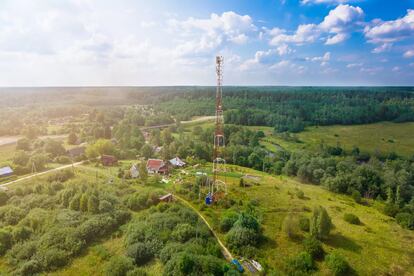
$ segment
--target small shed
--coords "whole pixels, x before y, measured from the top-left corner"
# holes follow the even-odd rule
[[[165,195],[160,197],[160,199],[159,197],[160,202],[167,202],[167,203],[172,201],[173,199],[173,195],[170,193],[169,193]]]
[[[132,178],[138,178],[139,176],[139,170],[136,164],[133,164],[130,169],[130,174]]]
[[[186,165],[187,164],[178,157],[176,157],[174,158],[170,160],[169,159],[170,164],[176,167],[182,167]]]
[[[102,165],[107,166],[112,166],[117,165],[118,160],[117,159],[115,156],[109,155],[102,155],[101,158]]]
[[[13,175],[14,172],[11,167],[8,166],[0,168],[0,178],[3,177],[7,177]]]
[[[159,159],[148,159],[146,167],[147,167],[147,169],[148,173],[153,174],[155,173],[166,174],[168,173],[168,167],[166,163],[163,160]]]

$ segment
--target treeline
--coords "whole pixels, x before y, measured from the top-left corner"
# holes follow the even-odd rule
[[[264,87],[225,87],[223,92],[225,111],[225,123],[244,125],[258,125],[275,127],[276,132],[282,132],[286,131],[295,132],[301,131],[306,125],[361,124],[383,121],[405,122],[414,120],[414,90],[410,88],[332,88],[304,87],[300,88]],[[175,116],[186,119],[194,116],[214,114],[214,107],[215,91],[206,89],[201,91],[174,93],[164,96],[160,96],[159,108],[168,112]]]

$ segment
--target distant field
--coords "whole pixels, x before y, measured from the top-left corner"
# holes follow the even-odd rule
[[[335,146],[338,144],[346,150],[350,151],[355,145],[362,151],[372,153],[378,152],[383,153],[388,153],[393,151],[400,155],[407,156],[412,156],[414,153],[414,123],[399,123],[383,122],[372,124],[347,126],[337,125],[333,126],[309,127],[303,132],[296,134],[300,141],[300,143],[286,141],[278,137],[272,136],[273,129],[269,127],[251,127],[251,128],[264,131],[267,136],[262,143],[268,148],[272,150],[276,149],[274,144],[278,144],[283,147],[289,149],[307,148],[312,149],[317,149],[322,142],[326,145]]]
[[[6,162],[10,160],[13,158],[16,146],[15,144],[7,144],[9,145],[4,145],[0,146],[0,167],[9,162]]]

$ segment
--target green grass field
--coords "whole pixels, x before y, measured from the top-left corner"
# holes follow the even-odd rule
[[[242,200],[245,204],[251,200],[258,200],[260,212],[263,216],[263,229],[267,241],[259,248],[259,261],[268,266],[279,270],[283,268],[287,259],[303,250],[300,240],[290,241],[281,230],[283,220],[290,212],[296,217],[303,216],[310,217],[312,208],[318,205],[325,206],[335,226],[328,240],[324,241],[324,248],[327,253],[336,248],[345,257],[355,271],[360,275],[381,275],[396,269],[402,269],[409,273],[414,273],[414,232],[402,229],[393,219],[382,214],[379,210],[383,207],[379,205],[371,206],[366,206],[358,204],[348,197],[332,193],[318,186],[306,185],[285,177],[275,177],[249,169],[231,166],[234,173],[250,174],[260,176],[262,180],[259,185],[254,185],[247,188],[240,188],[238,184],[239,178],[228,176],[229,190],[228,197],[238,202]],[[216,207],[201,208],[211,224],[217,229],[220,216],[226,210]],[[362,222],[362,225],[352,225],[344,221],[342,216],[346,213],[352,213],[358,216]],[[316,275],[331,275],[323,262],[318,262],[319,270]],[[298,199],[295,194],[297,190],[302,190],[305,194],[305,199]],[[220,234],[221,239],[225,241],[225,234]],[[201,207],[203,203],[192,202]]]
[[[334,228],[329,238],[324,243],[324,249],[328,253],[334,249],[338,250],[347,260],[353,269],[360,275],[384,275],[393,271],[404,271],[409,275],[414,274],[414,231],[404,230],[391,218],[384,215],[379,211],[382,207],[379,203],[370,202],[366,205],[357,204],[347,196],[331,193],[318,186],[302,184],[293,179],[285,177],[276,177],[250,169],[236,166],[229,166],[229,172],[226,176],[229,192],[227,196],[237,202],[242,201],[244,206],[253,199],[259,203],[258,208],[262,218],[262,224],[266,241],[258,248],[258,261],[268,267],[278,270],[283,268],[288,258],[303,250],[300,240],[289,240],[281,230],[282,221],[290,212],[296,217],[303,216],[310,217],[312,208],[318,205],[324,206],[333,220]],[[64,268],[49,275],[103,275],[103,270],[107,261],[100,252],[105,251],[110,255],[123,254],[124,250],[122,236],[110,237],[90,247],[80,256]],[[175,172],[171,175],[169,184],[160,184],[156,186],[146,186],[138,185],[132,181],[130,185],[139,190],[148,190],[159,188],[175,192],[180,189],[180,178],[184,181],[194,181],[194,171],[210,171],[212,167],[208,165],[204,168],[187,168],[188,175]],[[116,167],[108,169],[92,164],[88,164],[76,168],[77,177],[93,179],[97,178],[105,183],[112,179],[116,182],[123,181],[116,177],[117,171]],[[218,225],[220,217],[226,210],[218,206],[200,208],[205,204],[193,201],[194,206],[198,207],[216,229]],[[239,179],[244,173],[260,177],[260,183],[244,188],[239,187]],[[156,261],[144,267],[150,275],[162,275],[162,265]],[[342,216],[346,213],[353,213],[361,219],[363,225],[352,225],[344,221]],[[316,275],[331,275],[323,262],[319,260]],[[30,181],[26,181],[12,186],[12,188],[24,185],[33,185],[39,178]],[[0,258],[0,272],[7,268],[4,258]],[[305,199],[299,199],[296,195],[297,190],[302,190],[305,194]],[[125,161],[122,166],[128,166],[132,161]],[[221,240],[225,241],[225,235],[220,233]]]
[[[347,126],[337,125],[333,126],[309,127],[304,131],[296,134],[301,143],[286,141],[272,134],[273,130],[271,127],[251,127],[249,128],[264,131],[267,137],[262,140],[262,144],[268,149],[273,151],[277,149],[276,144],[277,144],[289,150],[298,149],[307,149],[314,150],[319,148],[322,141],[326,145],[335,146],[338,144],[347,151],[351,151],[354,146],[358,146],[361,151],[371,153],[384,153],[395,152],[400,155],[408,157],[414,155],[414,123],[399,123],[384,122],[372,124]]]

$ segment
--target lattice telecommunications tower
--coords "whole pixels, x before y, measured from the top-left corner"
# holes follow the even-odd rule
[[[206,198],[206,204],[212,204],[225,194],[227,193],[227,189],[224,175],[225,171],[225,160],[223,156],[224,152],[225,143],[224,130],[224,121],[222,99],[222,90],[223,74],[222,76],[223,56],[216,56],[216,73],[217,77],[216,100],[215,129],[214,136],[213,163],[213,179],[209,186],[209,192]]]

